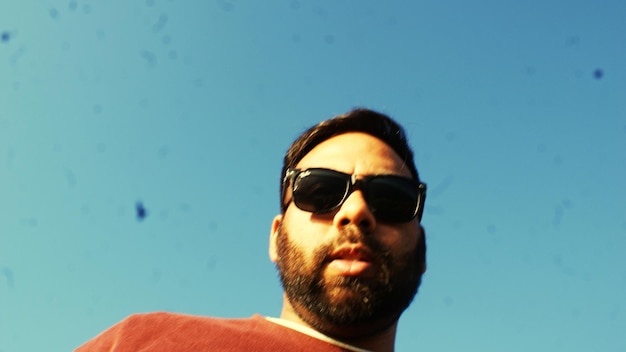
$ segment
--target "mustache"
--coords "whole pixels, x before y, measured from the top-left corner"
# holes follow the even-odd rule
[[[370,234],[361,230],[361,229],[355,226],[353,227],[346,227],[341,230],[339,234],[333,242],[325,245],[318,249],[314,255],[315,258],[318,263],[323,263],[332,260],[333,253],[340,247],[348,245],[359,245],[363,246],[365,250],[373,256],[376,262],[380,263],[386,266],[391,266],[393,261],[390,249],[378,241]]]

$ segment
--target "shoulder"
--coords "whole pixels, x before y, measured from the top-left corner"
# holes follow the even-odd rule
[[[113,339],[120,340],[126,342],[141,340],[166,340],[177,337],[196,337],[200,336],[205,337],[212,334],[221,333],[232,330],[244,330],[256,325],[262,325],[263,318],[259,316],[253,316],[252,318],[238,319],[217,318],[184,314],[164,312],[148,313],[134,314],[129,316],[112,326],[95,338],[100,340]]]
[[[123,320],[119,324],[121,328],[126,329],[134,330],[138,329],[145,333],[153,331],[160,335],[167,334],[182,334],[209,335],[228,332],[235,333],[238,331],[252,332],[257,331],[263,331],[274,328],[275,325],[258,315],[254,315],[248,318],[222,318],[162,312],[154,312],[156,313],[136,314],[132,315]]]
[[[177,350],[185,351],[190,350],[188,345],[192,346],[197,345],[199,340],[210,339],[210,334],[220,333],[222,320],[213,318],[174,313],[156,312],[154,313],[134,314],[127,317],[104,331],[94,338],[78,348],[76,352],[108,351],[112,352],[133,351],[166,351],[168,346],[173,347],[172,351]],[[179,342],[183,343],[179,346],[175,347]]]
[[[298,346],[298,350],[305,351],[342,351],[334,346],[296,331],[274,323],[258,315],[247,318],[220,318],[161,312],[131,315],[105,331],[76,350],[76,352],[94,351],[98,352],[153,351],[219,351],[223,350],[234,351],[284,351],[293,350],[294,346]]]

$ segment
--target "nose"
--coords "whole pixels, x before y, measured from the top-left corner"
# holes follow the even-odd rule
[[[376,221],[375,217],[368,206],[361,191],[357,190],[350,194],[341,206],[335,215],[333,220],[334,224],[337,228],[342,228],[350,225],[357,226],[362,230],[366,231],[373,230],[376,225]]]

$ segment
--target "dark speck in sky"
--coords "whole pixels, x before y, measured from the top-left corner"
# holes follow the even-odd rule
[[[136,205],[136,216],[138,221],[140,221],[144,220],[147,216],[147,211],[142,202],[137,202]]]
[[[156,57],[154,53],[150,51],[146,50],[144,50],[141,52],[141,56],[146,62],[149,66],[152,66],[156,64]]]
[[[593,75],[595,79],[602,79],[604,75],[604,73],[602,69],[596,69],[595,71],[594,69]]]
[[[59,14],[57,9],[53,8],[52,7],[49,11],[49,14],[51,18],[55,19],[57,18]]]
[[[315,6],[313,10],[314,13],[320,17],[325,18],[327,17],[328,13],[329,12],[325,9],[321,7],[317,6]]]
[[[3,267],[0,272],[5,277],[6,281],[6,285],[10,288],[12,288],[14,285],[14,275],[12,270],[8,267]]]
[[[164,14],[161,14],[158,19],[156,23],[153,25],[153,29],[156,33],[157,32],[164,28],[167,23],[168,20],[168,16]]]
[[[168,146],[161,146],[158,151],[158,156],[162,158],[166,157],[169,153],[169,149]]]
[[[65,172],[65,176],[69,187],[74,187],[76,184],[76,177],[72,170],[68,169],[66,169]]]
[[[226,11],[230,11],[234,10],[234,4],[231,2],[224,0],[217,0],[218,5],[222,10]]]
[[[8,42],[11,38],[11,36],[9,32],[5,31],[6,32],[2,32],[0,36],[0,40],[3,42]]]
[[[566,43],[567,43],[568,46],[575,46],[579,44],[580,42],[580,37],[576,35],[572,35],[572,36],[568,38]]]
[[[92,6],[89,4],[85,4],[84,6],[83,4],[82,10],[84,14],[88,14],[92,12]]]

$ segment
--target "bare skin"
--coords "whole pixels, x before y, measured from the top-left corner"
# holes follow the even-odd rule
[[[336,241],[342,229],[356,226],[389,248],[393,256],[399,258],[415,248],[423,230],[416,219],[406,223],[392,224],[378,222],[369,209],[360,190],[355,190],[346,200],[338,210],[325,214],[315,214],[303,211],[291,203],[283,215],[277,215],[272,222],[269,247],[269,256],[274,263],[280,259],[277,249],[277,235],[280,225],[288,232],[290,241],[296,245],[306,257],[311,258],[314,251],[322,245]],[[376,138],[366,134],[353,132],[339,135],[322,142],[313,149],[298,163],[297,168],[303,169],[315,167],[326,168],[357,175],[390,174],[411,177],[411,173],[401,159],[388,145]],[[374,351],[394,351],[398,316],[392,316],[387,319],[355,328],[329,325],[324,327],[329,331],[333,331],[335,336],[340,336],[339,340],[358,347]],[[321,322],[314,312],[309,312],[291,302],[288,297],[284,295],[281,318],[312,328],[308,321]],[[354,273],[328,264],[323,271],[324,278],[329,280],[340,275],[367,275],[368,271]],[[332,297],[340,302],[347,295],[356,294],[346,290],[332,290]],[[341,248],[359,247],[364,245],[360,240],[343,243]]]

